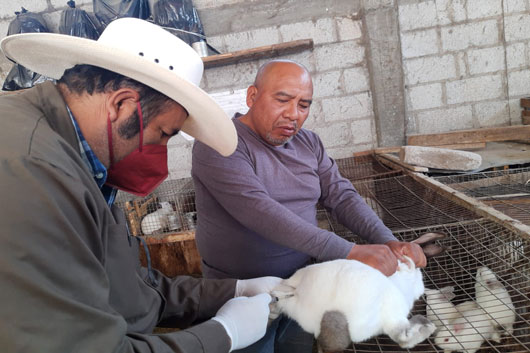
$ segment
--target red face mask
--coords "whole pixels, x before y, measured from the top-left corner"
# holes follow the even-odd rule
[[[167,158],[167,145],[152,144],[143,146],[143,116],[140,104],[138,101],[137,106],[140,124],[140,134],[139,147],[114,165],[111,124],[110,117],[108,117],[107,127],[109,155],[110,159],[110,167],[107,172],[107,177],[106,184],[129,193],[144,197],[148,195],[166,179],[168,175]]]

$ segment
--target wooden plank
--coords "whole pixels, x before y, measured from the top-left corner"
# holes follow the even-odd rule
[[[202,58],[205,68],[221,66],[247,61],[273,57],[294,53],[313,48],[313,39],[302,39],[293,41],[277,44],[258,47],[250,49],[242,50],[229,53],[209,56]]]
[[[481,216],[487,219],[503,225],[510,230],[518,234],[526,239],[530,240],[530,227],[517,220],[512,218],[488,205],[472,197],[466,195],[434,179],[419,173],[414,173],[408,172],[407,175],[409,175],[424,185],[428,185],[437,192],[458,204],[471,210]]]
[[[482,149],[486,147],[486,142],[480,142],[478,143],[467,143],[447,145],[442,145],[428,146],[430,147],[434,147],[451,149],[458,150],[475,150]],[[401,146],[394,146],[390,147],[380,147],[373,149],[358,152],[354,152],[353,155],[355,157],[370,155],[376,154],[395,153],[399,153]]]
[[[403,169],[412,171],[417,172],[428,172],[429,170],[428,168],[424,167],[413,166],[405,163],[401,162],[398,157],[395,156],[390,154],[381,154],[376,156],[381,157],[381,159],[377,158],[384,164],[383,160],[385,160],[391,162],[394,166],[390,168],[396,169],[395,168],[395,165],[402,167],[397,169]]]
[[[462,143],[492,142],[499,141],[526,140],[530,139],[530,126],[526,125],[519,125],[517,126],[513,126],[477,129],[471,130],[465,130],[442,133],[418,135],[412,135],[407,138],[407,144],[410,145],[431,146],[436,145],[446,145]]]

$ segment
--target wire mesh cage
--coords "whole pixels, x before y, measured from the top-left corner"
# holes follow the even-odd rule
[[[404,241],[411,241],[425,232],[440,232],[446,234],[446,238],[436,241],[447,249],[443,254],[430,259],[428,265],[423,271],[425,287],[438,290],[448,286],[454,287],[455,296],[451,301],[453,305],[459,305],[469,301],[477,302],[475,292],[476,274],[478,269],[487,266],[496,276],[509,295],[513,307],[495,302],[498,295],[494,290],[487,290],[488,299],[487,303],[494,303],[494,310],[487,310],[494,318],[493,323],[501,322],[504,317],[513,317],[513,331],[509,332],[499,328],[500,338],[498,342],[486,338],[472,329],[464,333],[454,333],[463,347],[453,351],[461,351],[470,344],[478,344],[480,348],[479,352],[530,352],[530,239],[514,233],[494,222],[482,219],[476,219],[456,223],[427,227],[420,230],[407,230],[396,232],[395,236]],[[344,352],[377,352],[408,351],[401,348],[386,336],[379,336],[366,342],[354,345]],[[409,351],[440,352],[445,350],[435,344],[435,334]],[[427,306],[424,294],[416,303],[412,311],[412,315],[426,315]],[[480,317],[463,313],[466,324],[477,329],[479,324],[490,324]],[[362,241],[354,236],[353,240]],[[450,321],[446,327],[452,327]]]
[[[143,198],[121,192],[118,193],[115,204],[124,210],[127,217],[128,224],[130,231],[134,236],[176,233],[195,229],[197,218],[195,203],[195,195],[193,186],[193,182],[191,178],[185,178],[176,180],[169,180],[161,184],[151,195]]]
[[[447,185],[456,190],[473,197],[509,216],[520,221],[525,224],[530,225],[530,168],[520,168],[500,171],[485,172],[462,175],[447,176],[435,178],[438,181]]]
[[[344,158],[335,160],[340,173],[345,178],[351,180],[349,181],[367,179],[376,179],[399,175],[403,173],[398,170],[394,170],[382,164],[372,155]]]

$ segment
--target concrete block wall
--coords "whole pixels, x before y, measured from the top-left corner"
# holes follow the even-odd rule
[[[402,0],[398,4],[403,67],[405,86],[407,133],[430,133],[473,128],[521,124],[519,101],[521,97],[529,95],[529,80],[530,76],[528,54],[530,15],[530,2],[526,0]]]
[[[530,0],[292,0],[288,2],[277,0],[195,0],[209,43],[222,52],[227,52],[307,38],[313,38],[315,49],[285,56],[306,66],[313,75],[315,91],[313,106],[305,127],[316,131],[321,137],[330,155],[336,158],[351,156],[353,152],[380,146],[405,144],[407,134],[436,132],[492,126],[521,124],[519,98],[527,95],[530,76]],[[206,69],[201,87],[228,106],[226,111],[245,111],[244,92],[253,80],[258,67],[269,59]],[[8,0],[0,3],[0,38],[5,35],[9,23],[21,6],[42,13],[53,31],[57,31],[61,11],[66,8],[66,0]],[[192,143],[179,136],[170,140],[170,178],[189,177]],[[0,62],[0,79],[4,79],[12,64],[2,58]],[[92,0],[77,0],[76,5],[92,12]]]

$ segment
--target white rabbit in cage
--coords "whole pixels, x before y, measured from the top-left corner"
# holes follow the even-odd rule
[[[473,353],[477,351],[485,340],[492,340],[496,342],[500,342],[500,336],[493,326],[484,310],[478,306],[476,302],[472,301],[466,301],[456,306],[456,315],[443,323],[436,333],[434,341],[437,346],[443,349],[445,353],[456,351],[468,353]]]
[[[447,286],[440,289],[431,289],[425,288],[426,302],[426,316],[436,327],[438,329],[445,323],[456,316],[458,312],[455,306],[451,301],[455,296],[454,292],[454,287],[450,286]]]
[[[152,213],[148,214],[143,218],[141,222],[141,226],[143,234],[148,235],[158,232],[160,232],[169,227],[169,220],[168,216],[175,214],[175,212],[170,202],[160,202],[160,208]]]
[[[515,309],[509,293],[493,272],[492,270],[485,266],[477,270],[475,287],[477,304],[487,313],[493,326],[497,327],[501,326],[510,336],[513,332],[513,325],[515,321]]]
[[[409,264],[400,263],[398,270],[394,275],[387,277],[377,270],[356,260],[337,260],[311,265],[299,270],[289,278],[281,282],[270,294],[278,300],[272,304],[271,312],[285,314],[297,321],[304,330],[315,335],[320,346],[325,351],[343,351],[351,342],[358,343],[380,334],[386,334],[403,348],[411,348],[431,335],[436,327],[422,315],[415,315],[409,321],[408,316],[415,300],[423,294],[424,288],[421,271],[415,268],[414,263],[409,259]]]

